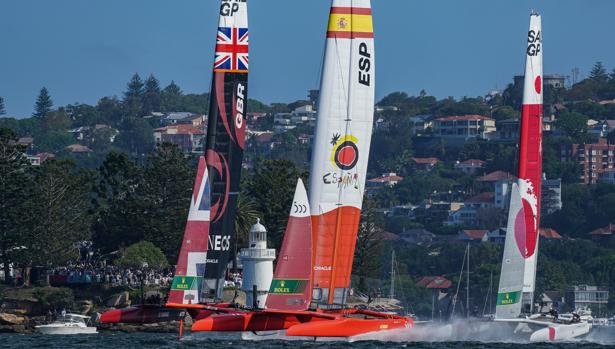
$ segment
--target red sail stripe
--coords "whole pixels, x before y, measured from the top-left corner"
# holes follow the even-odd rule
[[[330,13],[333,14],[348,14],[367,15],[371,15],[372,13],[372,9],[370,8],[348,7],[331,7]]]
[[[327,34],[327,38],[340,38],[344,39],[365,38],[374,38],[374,36],[373,32],[359,32],[339,31],[328,31]]]

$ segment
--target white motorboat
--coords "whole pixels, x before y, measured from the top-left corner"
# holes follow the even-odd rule
[[[35,327],[37,331],[43,334],[65,335],[82,334],[94,334],[98,333],[96,327],[88,326],[89,318],[90,317],[77,314],[66,313],[68,314],[61,316],[55,321],[49,324],[36,326]]]

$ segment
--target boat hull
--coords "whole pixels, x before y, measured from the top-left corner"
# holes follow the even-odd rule
[[[136,306],[111,310],[104,312],[100,317],[99,322],[106,323],[119,323],[142,324],[166,322],[183,319],[186,311],[182,309],[170,308],[157,305],[140,305]],[[213,314],[209,311],[209,315]]]
[[[546,328],[543,328],[533,332],[530,337],[531,342],[563,341],[568,341],[585,336],[591,331],[591,325],[585,322],[570,324],[554,324]]]
[[[332,337],[336,338],[349,337],[373,333],[406,328],[410,328],[413,324],[411,319],[404,318],[384,319],[342,318],[330,321],[310,322],[290,327],[287,331],[286,336],[316,337]]]
[[[88,334],[97,334],[97,327],[60,327],[54,326],[42,325],[35,327],[38,332],[42,334],[51,335],[67,335]]]

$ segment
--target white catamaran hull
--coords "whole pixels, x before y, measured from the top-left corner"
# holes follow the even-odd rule
[[[556,323],[549,320],[517,319],[497,319],[496,322],[507,323],[514,326],[514,333],[521,336],[531,342],[568,341],[578,339],[587,335],[591,330],[591,324],[583,321],[578,323],[567,324],[563,323]]]

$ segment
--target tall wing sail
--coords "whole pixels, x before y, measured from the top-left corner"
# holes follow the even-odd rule
[[[312,214],[313,240],[313,284],[312,303],[317,306],[340,305],[345,303],[346,292],[349,286],[357,232],[359,224],[371,136],[374,104],[375,61],[371,5],[369,0],[333,0],[330,12],[323,69],[320,90],[319,106],[310,175],[310,206]]]
[[[210,215],[210,187],[205,158],[202,155],[199,159],[196,178],[187,222],[176,269],[169,296],[168,303],[177,304],[194,304],[199,303],[203,285],[203,278],[205,266]]]
[[[526,53],[526,61],[523,102],[520,130],[519,166],[518,172],[519,186],[526,224],[525,251],[524,257],[526,258],[524,277],[524,303],[531,305],[533,301],[533,294],[535,287],[540,218],[540,199],[542,172],[542,129],[543,107],[543,77],[541,16],[533,13],[530,17],[530,28],[528,34],[528,43]]]
[[[205,276],[208,291],[207,298],[212,299],[220,298],[227,263],[229,259],[231,242],[234,238],[234,224],[245,140],[248,67],[248,33],[247,4],[246,0],[225,0],[221,1],[211,92],[211,98],[206,146],[206,154],[210,180],[212,188],[211,195],[211,218]]]
[[[541,16],[533,13],[530,17],[530,24],[526,54],[526,63],[520,135],[518,179],[512,189],[506,242],[499,288],[496,317],[506,318],[519,316],[523,308],[523,312],[531,312],[535,282],[540,220],[540,195],[542,172],[542,122],[543,110],[542,47]]]
[[[496,305],[496,318],[517,318],[521,313],[521,301],[523,285],[525,262],[525,251],[524,247],[525,243],[526,223],[518,183],[513,183],[511,190],[511,194],[504,251],[500,276]]]
[[[309,205],[306,190],[300,178],[297,183],[291,210],[280,252],[278,258],[272,282],[266,302],[266,308],[282,310],[307,310],[310,303],[311,290],[310,286],[312,250],[311,221]]]

